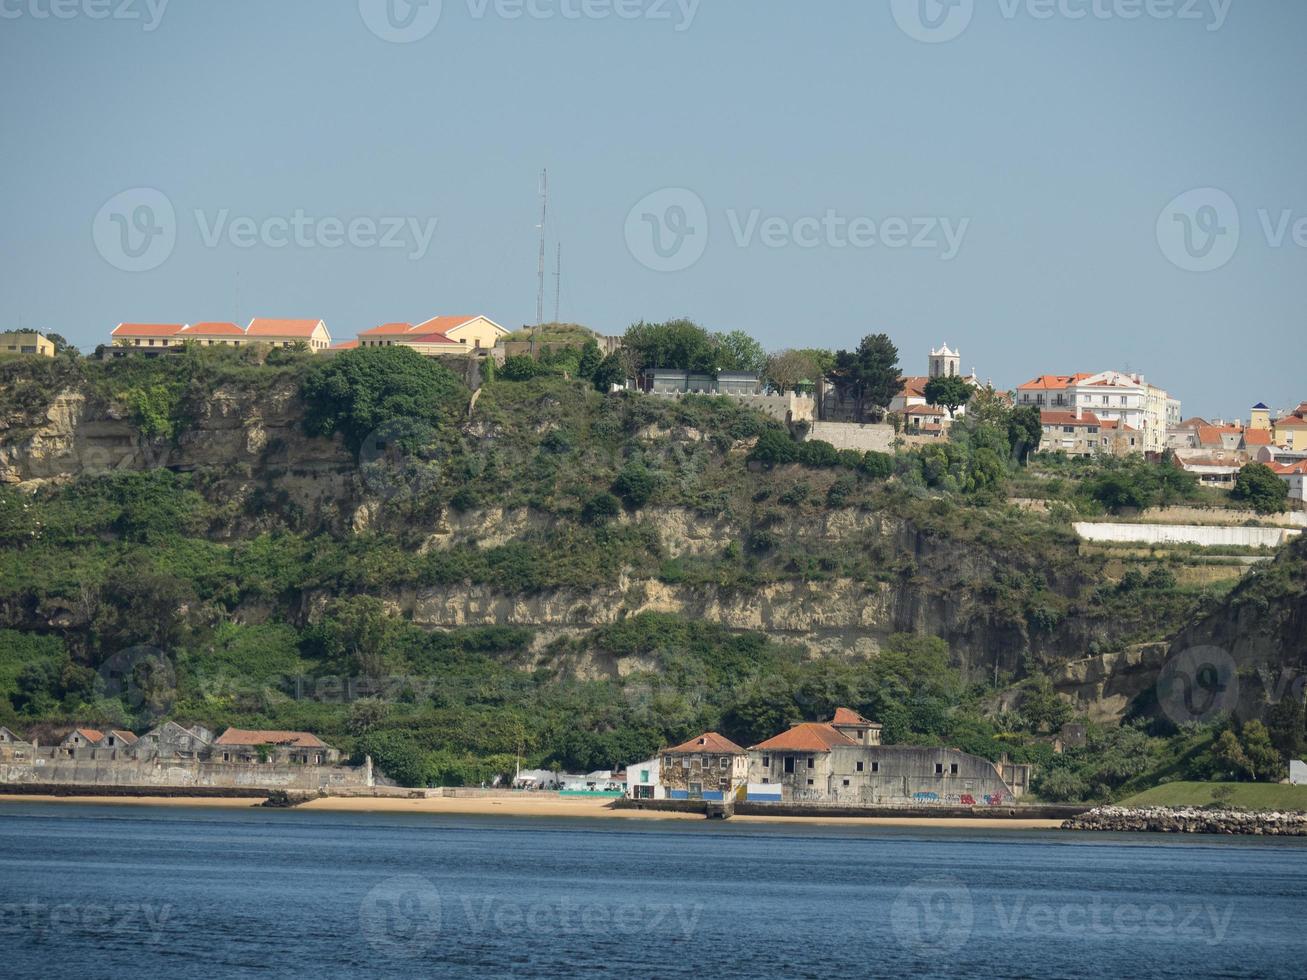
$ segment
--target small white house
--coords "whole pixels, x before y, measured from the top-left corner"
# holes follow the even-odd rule
[[[1289,766],[1289,780],[1292,785],[1307,785],[1307,764],[1300,760],[1291,760]]]
[[[660,785],[660,774],[661,760],[659,756],[642,762],[630,764],[627,768],[625,792],[627,797],[634,799],[662,799],[666,797],[665,789]]]

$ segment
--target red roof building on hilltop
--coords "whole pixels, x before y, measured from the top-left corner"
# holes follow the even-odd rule
[[[466,355],[471,352],[481,351],[488,353],[510,332],[484,315],[469,316],[436,316],[417,324],[402,322],[388,322],[359,334],[360,347],[405,346],[427,356]]]

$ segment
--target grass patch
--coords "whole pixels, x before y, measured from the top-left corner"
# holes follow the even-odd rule
[[[1178,781],[1159,785],[1120,802],[1125,806],[1200,806],[1215,803],[1214,791],[1228,786],[1231,796],[1222,802],[1228,805],[1253,810],[1296,810],[1307,811],[1307,786],[1272,783],[1231,783]]]

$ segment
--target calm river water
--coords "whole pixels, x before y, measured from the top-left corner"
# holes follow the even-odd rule
[[[435,817],[231,809],[0,803],[0,977],[23,977],[432,976],[809,977],[827,980],[845,977],[1302,977],[1307,967],[1307,842],[1041,833],[748,826],[741,824]]]

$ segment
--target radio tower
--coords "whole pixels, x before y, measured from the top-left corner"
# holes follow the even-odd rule
[[[542,170],[540,177],[541,216],[539,228],[540,232],[539,243],[538,278],[537,312],[536,321],[537,328],[543,324],[544,299],[545,287],[546,225],[548,198],[547,177],[547,170]]]

